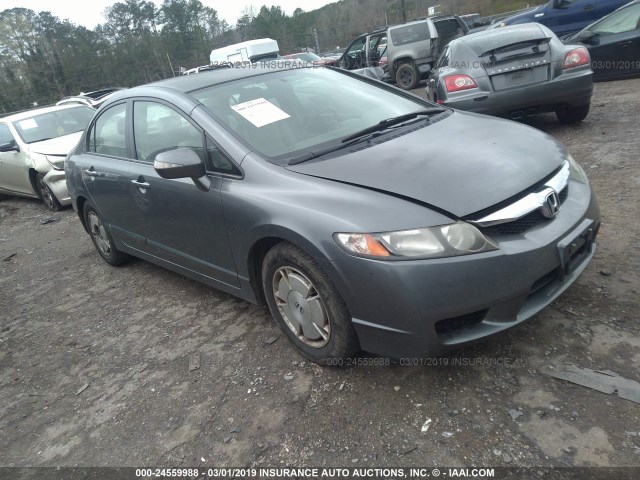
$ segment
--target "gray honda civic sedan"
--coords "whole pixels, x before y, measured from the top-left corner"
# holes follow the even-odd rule
[[[333,68],[283,68],[254,66],[200,73],[133,88],[114,95],[97,113],[64,166],[73,205],[103,260],[118,266],[134,255],[252,302],[267,304],[278,325],[302,354],[317,363],[338,364],[361,350],[395,358],[423,357],[468,344],[521,323],[549,304],[577,279],[592,258],[600,222],[599,208],[584,171],[561,144],[538,130],[511,121],[464,112],[430,103],[386,84]]]

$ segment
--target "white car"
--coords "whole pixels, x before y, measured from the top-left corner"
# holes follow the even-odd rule
[[[56,211],[71,203],[65,180],[64,163],[66,156],[77,144],[85,128],[93,116],[95,110],[82,104],[41,108],[27,111],[0,118],[0,193],[12,195],[40,198],[49,210]]]

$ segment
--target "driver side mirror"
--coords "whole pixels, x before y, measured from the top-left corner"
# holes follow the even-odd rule
[[[0,152],[9,152],[13,151],[20,152],[20,149],[15,140],[15,139],[10,140],[10,141],[3,144],[0,144]]]
[[[154,169],[160,177],[167,179],[191,178],[199,189],[204,191],[208,191],[210,187],[210,181],[206,174],[205,166],[199,155],[190,148],[178,148],[172,150],[161,152],[155,157],[154,164]]]
[[[596,43],[596,35],[594,35],[594,33],[589,30],[584,30],[578,35],[577,40],[581,42],[589,44],[593,44]]]

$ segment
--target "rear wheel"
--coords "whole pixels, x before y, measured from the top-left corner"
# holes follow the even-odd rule
[[[583,121],[587,116],[589,112],[590,108],[590,104],[586,105],[587,106],[573,107],[565,106],[558,109],[556,113],[558,120],[562,123],[577,123]]]
[[[419,82],[419,77],[418,72],[413,62],[407,62],[409,63],[404,63],[399,66],[396,71],[396,83],[399,87],[403,89],[408,90],[416,88]]]
[[[48,210],[56,212],[62,209],[62,206],[57,199],[49,187],[44,181],[44,175],[40,173],[37,173],[35,178],[38,191],[37,192],[39,196],[42,200],[45,206]]]
[[[83,210],[86,225],[95,247],[102,258],[108,263],[113,266],[117,266],[126,262],[131,258],[128,254],[121,252],[117,249],[111,236],[105,227],[99,215],[93,206],[85,202]]]
[[[276,322],[300,352],[309,359],[320,364],[332,364],[332,360],[349,358],[359,351],[359,343],[346,305],[326,274],[321,270],[312,257],[294,245],[287,243],[280,243],[270,250],[263,261],[262,282],[265,296],[271,312]]]

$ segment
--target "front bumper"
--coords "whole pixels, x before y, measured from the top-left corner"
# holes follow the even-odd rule
[[[71,204],[71,198],[68,191],[66,182],[65,171],[63,170],[55,170],[52,167],[44,177],[44,181],[54,194],[61,205],[65,206]]]
[[[595,237],[600,224],[600,214],[598,204],[588,185],[570,181],[570,192],[557,217],[522,234],[494,238],[500,244],[500,250],[488,253],[432,260],[380,261],[346,255],[333,263],[337,273],[336,282],[351,313],[362,349],[369,352],[394,358],[419,357],[442,354],[451,349],[475,342],[521,323],[547,306],[574,282],[585,269],[595,252]]]
[[[591,70],[565,73],[552,80],[537,84],[511,88],[507,90],[492,91],[488,77],[478,81],[480,88],[459,92],[443,97],[445,105],[462,110],[485,114],[504,116],[517,117],[532,115],[537,113],[553,111],[562,106],[577,107],[585,106],[590,103],[593,89],[592,75]]]

